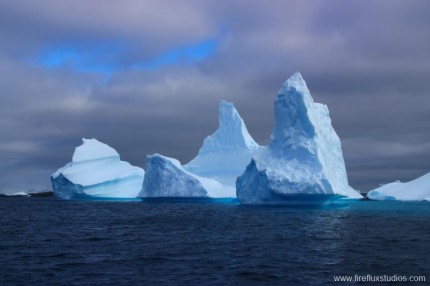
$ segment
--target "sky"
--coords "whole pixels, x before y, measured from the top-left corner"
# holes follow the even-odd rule
[[[91,0],[60,1],[56,0],[0,1],[0,193],[34,190],[50,189],[50,175],[71,160],[74,148],[81,144],[81,138],[95,138],[115,148],[124,160],[143,168],[146,154],[158,153],[176,158],[185,164],[195,156],[204,138],[217,129],[217,107],[221,98],[233,102],[244,120],[250,133],[259,144],[266,145],[273,127],[273,101],[282,83],[296,71],[300,71],[316,101],[328,105],[333,125],[341,140],[349,181],[353,188],[365,191],[395,180],[407,181],[430,172],[430,0],[386,1],[375,0],[239,1]]]

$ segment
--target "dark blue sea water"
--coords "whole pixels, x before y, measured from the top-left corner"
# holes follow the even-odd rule
[[[50,198],[0,198],[0,285],[328,285],[333,284],[334,275],[426,275],[430,281],[430,203],[369,202],[363,201],[340,206],[318,208],[314,207],[250,207],[231,204],[164,202],[60,201]]]

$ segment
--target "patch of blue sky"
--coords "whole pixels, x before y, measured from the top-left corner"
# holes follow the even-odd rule
[[[153,70],[166,66],[174,64],[182,64],[189,65],[194,63],[205,59],[210,57],[216,51],[218,44],[217,40],[212,39],[208,39],[198,43],[174,49],[166,52],[152,59],[133,64],[132,67],[136,69]]]
[[[79,62],[83,60],[83,55],[74,49],[70,47],[58,47],[45,52],[40,55],[38,62],[43,66],[49,68],[59,68],[69,63]]]
[[[48,69],[67,68],[79,73],[100,73],[106,76],[110,76],[113,72],[119,68],[118,59],[123,50],[122,46],[116,43],[115,44],[107,43],[94,43],[87,45],[68,43],[70,44],[61,44],[51,47],[40,53],[35,62],[36,64]]]
[[[190,60],[192,61],[205,59],[215,52],[215,51],[217,47],[217,41],[212,39],[210,39],[200,43],[186,47],[182,51],[186,60]]]
[[[123,43],[94,43],[89,45],[75,44],[71,43],[67,44],[62,44],[51,47],[40,54],[36,60],[36,64],[49,69],[68,68],[79,73],[99,73],[108,76],[112,75],[115,71],[132,68],[133,69],[142,69],[151,71],[166,66],[176,64],[183,64],[188,65],[205,59],[211,56],[216,50],[218,42],[213,39],[208,39],[197,43],[173,49],[151,59],[145,60],[131,64],[121,63],[121,58],[125,57],[126,47]]]

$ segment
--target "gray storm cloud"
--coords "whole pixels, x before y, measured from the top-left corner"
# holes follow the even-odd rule
[[[273,100],[281,84],[298,69],[305,79],[315,100],[329,105],[333,125],[341,138],[350,184],[363,191],[396,179],[409,180],[430,171],[430,32],[430,1],[125,1],[66,1],[40,0],[35,1],[0,1],[0,177],[0,192],[8,192],[50,187],[49,175],[68,161],[82,137],[96,138],[116,148],[123,159],[140,166],[144,166],[144,155],[156,152],[178,158],[184,163],[193,158],[203,139],[217,128],[217,103],[221,99],[232,100],[244,119],[251,134],[261,144],[267,144],[273,123]],[[33,62],[42,51],[63,42],[85,48],[86,43],[117,43],[123,48],[117,53],[103,55],[101,60],[115,66],[109,77],[95,71],[83,72],[74,70],[68,65],[50,68]],[[155,59],[170,51],[207,40],[216,41],[216,50],[195,62],[173,61],[150,70],[132,68],[133,63]]]

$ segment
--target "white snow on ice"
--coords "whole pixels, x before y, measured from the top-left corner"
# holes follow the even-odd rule
[[[121,161],[118,153],[111,147],[94,139],[83,139],[83,144],[76,148],[71,162],[67,164],[52,175],[51,178],[55,196],[65,199],[71,199],[78,196],[88,196],[110,198],[135,198],[141,189],[144,176],[144,170],[138,167],[132,166],[127,162]]]
[[[383,185],[380,187],[368,192],[367,197],[372,200],[388,200],[411,201],[418,201],[425,200],[430,201],[430,173],[428,173],[414,180],[407,182],[403,183],[398,181]]]

